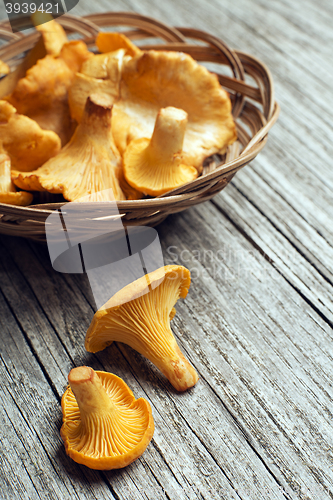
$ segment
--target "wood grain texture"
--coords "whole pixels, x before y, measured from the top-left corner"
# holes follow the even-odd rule
[[[322,500],[333,499],[333,382],[333,323],[332,284],[333,280],[332,127],[332,57],[333,40],[331,26],[332,6],[326,2],[278,0],[270,3],[259,0],[213,0],[208,3],[192,0],[157,2],[150,0],[100,1],[92,5],[84,0],[71,12],[78,15],[107,10],[134,11],[157,18],[171,25],[193,27],[214,33],[236,49],[250,52],[265,62],[272,71],[282,112],[267,144],[256,160],[235,176],[231,184],[215,200],[169,218],[158,228],[166,264],[177,262],[192,271],[192,285],[187,299],[177,303],[177,314],[171,324],[180,346],[201,377],[196,387],[184,394],[177,394],[159,372],[141,356],[119,343],[96,355],[86,353],[82,342],[94,311],[91,292],[84,276],[62,275],[52,270],[45,247],[19,239],[1,236],[0,249],[1,407],[1,460],[0,483],[4,498],[33,498],[198,499],[280,499]],[[83,364],[117,373],[130,385],[136,397],[145,396],[152,405],[156,428],[153,440],[142,457],[124,470],[99,473],[77,465],[66,457],[59,435],[61,420],[60,402],[70,368]]]

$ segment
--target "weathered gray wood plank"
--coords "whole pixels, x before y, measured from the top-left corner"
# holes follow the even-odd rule
[[[1,490],[4,496],[9,499],[20,497],[25,499],[44,498],[52,499],[77,498],[110,498],[110,492],[105,495],[105,490],[97,479],[99,474],[79,466],[74,470],[71,460],[66,456],[59,433],[59,425],[61,421],[61,410],[59,402],[32,353],[1,292],[0,293],[1,361],[0,365],[1,379],[1,446],[4,459],[0,475]]]
[[[206,497],[219,498],[222,489],[226,498],[238,498],[229,484],[230,480],[222,470],[224,463],[209,454],[193,429],[198,414],[194,411],[190,418],[179,417],[177,424],[176,414],[191,406],[192,393],[175,397],[171,408],[169,399],[170,385],[154,370],[152,374],[146,361],[141,360],[141,370],[134,370],[135,376],[139,378],[140,385],[132,377],[128,382],[128,371],[133,362],[131,357],[126,364],[119,357],[119,353],[113,348],[110,362],[104,353],[98,357],[103,359],[102,366],[109,371],[116,373],[127,381],[132,389],[137,388],[134,394],[147,396],[153,406],[156,426],[160,428],[160,434],[167,445],[167,450],[157,443],[158,448],[162,450],[162,457],[168,456],[168,466],[188,498],[196,498],[200,491]],[[34,255],[25,243],[24,258],[13,240],[6,238],[5,243],[9,250],[7,259],[14,259],[31,286],[35,296],[42,305],[42,311],[54,320],[57,330],[62,337],[66,347],[78,364],[88,364],[99,370],[102,365],[96,361],[96,356],[85,353],[83,345],[85,331],[90,323],[90,317],[86,318],[79,314],[82,332],[77,332],[76,343],[72,346],[63,329],[67,329],[70,322],[67,318],[56,322],[57,310],[54,306],[53,294],[56,298],[62,291],[63,303],[58,305],[58,312],[71,316],[75,310],[70,311],[63,305],[69,303],[75,305],[78,299],[71,296],[79,293],[86,283],[81,279],[79,289],[73,279],[72,287],[66,289],[62,275],[52,271],[45,248],[38,245],[34,246],[46,270],[34,259]],[[250,447],[243,442],[243,437],[221,403],[215,397],[210,388],[200,386],[198,396],[207,411],[219,417],[227,435],[215,438],[219,444],[219,453],[231,462],[237,463],[237,484],[245,483],[247,489],[259,498],[265,498],[265,492],[269,490],[272,498],[282,498],[279,489],[274,480],[267,474],[264,466]],[[164,471],[160,482],[171,498],[175,498],[173,491],[179,496],[177,484],[159,458],[159,463],[152,462],[144,456],[144,463],[155,471]],[[262,476],[260,488],[247,480],[249,468],[253,473],[261,469]],[[203,466],[204,460],[215,479],[207,484],[207,478]],[[39,360],[46,366],[43,349],[39,349],[32,338]],[[11,303],[15,303],[16,297],[6,286],[6,296]],[[136,474],[135,467],[131,474],[140,485],[140,476]],[[53,380],[54,386],[63,385],[62,377],[58,380]],[[124,478],[119,475],[120,491],[124,486]],[[35,271],[31,273],[31,262],[34,262]],[[17,313],[20,322],[24,314]],[[13,269],[11,273],[12,279],[16,274]],[[44,293],[45,288],[49,290],[47,297]],[[187,484],[190,476],[192,480],[191,485]],[[154,392],[149,388],[153,382]],[[198,452],[201,458],[198,464]],[[181,450],[175,454],[174,449]],[[39,285],[43,280],[43,286]]]
[[[332,364],[332,331],[290,287],[283,284],[283,278],[275,274],[270,265],[263,265],[246,240],[237,241],[237,230],[225,219],[223,231],[209,204],[194,210],[199,216],[194,218],[188,212],[172,221],[178,234],[176,238],[163,231],[164,241],[172,245],[170,256],[174,254],[198,276],[198,287],[194,278],[193,288],[184,305],[180,305],[182,325],[189,324],[187,340],[195,352],[194,359],[200,359],[200,370],[211,384],[217,383],[222,401],[228,400],[228,410],[234,411],[249,435],[261,441],[262,449],[256,448],[267,464],[278,462],[277,455],[290,463],[287,471],[279,463],[280,473],[293,476],[294,487],[316,489],[316,482],[322,482],[331,493],[333,483],[330,453],[323,443],[332,440],[332,387],[330,371]],[[202,249],[223,249],[222,261],[216,263],[208,262]],[[311,423],[319,420],[326,437],[321,438]],[[240,405],[240,400],[248,392]],[[191,336],[191,331],[198,334]]]
[[[331,262],[330,257],[333,253],[333,249],[306,223],[301,224],[297,217],[288,217],[290,211],[278,195],[273,196],[271,192],[267,193],[266,185],[255,173],[252,177],[256,180],[255,186],[244,179],[236,182],[226,190],[224,194],[215,198],[213,202],[235,225],[240,230],[250,239],[283,275],[312,305],[332,326],[333,320],[332,285],[333,277],[327,269]],[[298,238],[299,234],[303,242],[307,234],[311,242],[307,247]],[[326,259],[320,260],[322,254]]]

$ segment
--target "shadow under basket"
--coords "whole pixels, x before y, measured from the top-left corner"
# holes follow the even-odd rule
[[[151,18],[133,13],[110,12],[79,17],[64,15],[57,19],[69,36],[80,37],[92,49],[95,44],[95,37],[101,29],[120,30],[143,49],[166,50],[185,52],[217,74],[221,86],[229,92],[232,104],[232,112],[237,128],[238,140],[228,148],[224,156],[215,155],[205,161],[203,172],[197,179],[156,198],[121,201],[117,202],[119,213],[125,226],[154,226],[160,223],[170,214],[179,212],[187,208],[210,199],[225,187],[237,171],[253,160],[266,144],[268,132],[277,119],[279,112],[279,107],[275,101],[273,83],[269,70],[261,61],[246,53],[230,49],[222,40],[205,32],[189,28],[172,28]],[[45,221],[52,212],[58,209],[67,202],[46,193],[39,193],[34,199],[40,203],[25,207],[0,204],[0,233],[25,237],[45,242]],[[37,31],[27,35],[12,32],[8,20],[0,23],[0,38],[7,40],[0,48],[0,59],[6,62],[13,69],[17,66],[25,52],[34,46],[40,35]],[[107,201],[103,211],[107,213]]]

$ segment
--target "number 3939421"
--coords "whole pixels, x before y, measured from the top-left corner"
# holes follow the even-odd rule
[[[61,6],[57,3],[44,3],[38,4],[40,3],[27,2],[21,3],[15,2],[6,2],[5,6],[7,14],[32,14],[37,11],[45,13],[55,14],[59,14],[62,10]]]

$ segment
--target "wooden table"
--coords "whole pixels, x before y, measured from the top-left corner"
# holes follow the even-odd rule
[[[83,340],[94,312],[91,293],[85,276],[58,274],[51,267],[46,246],[6,236],[0,238],[1,409],[0,424],[1,447],[0,498],[97,499],[133,500],[140,499],[293,499],[324,500],[333,498],[333,342],[332,327],[333,233],[332,36],[332,4],[326,1],[212,0],[206,3],[196,0],[140,0],[101,0],[92,3],[82,0],[72,13],[79,15],[101,10],[132,10],[155,17],[171,25],[196,27],[221,37],[231,46],[259,57],[271,68],[276,85],[276,97],[283,111],[262,154],[236,176],[230,185],[212,201],[169,218],[158,227],[166,263],[183,264],[191,270],[193,282],[188,297],[177,304],[177,315],[171,324],[180,346],[201,377],[194,389],[179,395],[150,363],[125,345],[117,344],[94,356],[84,350]],[[100,473],[78,465],[66,456],[59,432],[62,417],[60,403],[70,369],[83,364],[115,373],[126,381],[137,397],[143,396],[151,402],[156,428],[154,438],[141,458],[123,470]]]

